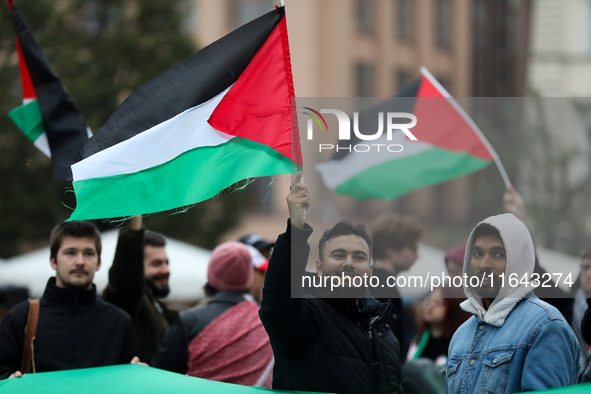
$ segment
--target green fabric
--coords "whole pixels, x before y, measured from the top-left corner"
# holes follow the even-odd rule
[[[477,171],[487,166],[491,163],[462,152],[453,152],[437,148],[433,148],[413,155],[386,162],[354,174],[345,182],[338,186],[335,191],[339,194],[348,194],[358,199],[378,198],[383,199],[392,199],[419,188],[440,183],[450,179]]]
[[[8,115],[24,134],[27,138],[33,142],[35,142],[39,136],[45,132],[42,120],[42,117],[37,100],[35,100],[18,107],[10,111]]]
[[[73,182],[77,203],[76,209],[69,220],[83,220],[120,217],[158,212],[194,204],[208,199],[235,183],[249,178],[292,173],[292,161],[268,146],[241,138],[236,137],[223,144],[215,146],[201,147],[185,152],[173,160],[158,166],[130,174],[82,180]]]
[[[14,378],[0,381],[0,393],[37,394],[59,394],[68,393],[91,394],[121,394],[138,393],[147,394],[151,393],[158,394],[173,393],[177,394],[188,393],[242,394],[257,393],[296,393],[289,391],[281,391],[217,382],[183,375],[145,366],[128,364],[114,366],[41,373],[24,375],[20,378]]]
[[[21,378],[14,378],[0,381],[0,393],[36,394],[56,394],[69,393],[92,394],[126,394],[130,393],[155,394],[171,393],[180,394],[186,393],[229,394],[276,393],[298,393],[291,391],[283,391],[243,386],[200,379],[145,366],[129,364],[105,367],[41,373],[25,375]],[[534,392],[538,393],[569,394],[586,394],[591,392],[591,383]]]
[[[547,390],[535,391],[535,393],[541,393],[564,394],[587,394],[591,392],[591,382],[582,384],[571,386],[560,388],[556,388]]]
[[[421,355],[429,339],[430,335],[430,328],[426,328],[419,341],[417,349],[412,359],[414,360],[419,358]]]

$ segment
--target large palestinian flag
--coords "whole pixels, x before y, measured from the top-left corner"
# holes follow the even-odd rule
[[[340,149],[330,161],[317,164],[316,168],[327,188],[339,194],[348,194],[358,199],[378,198],[383,199],[392,199],[422,187],[436,184],[483,169],[495,159],[496,154],[480,130],[449,94],[426,69],[421,69],[422,74],[421,78],[406,88],[397,96],[386,101],[371,112],[408,112],[416,116],[417,121],[416,126],[409,130],[418,140],[410,141],[401,130],[393,131],[391,140],[386,140],[386,132],[380,140],[371,141],[372,145],[382,143],[384,147],[378,152],[358,152]],[[394,147],[389,152],[385,147],[395,144],[404,148]],[[360,142],[364,143],[368,141],[351,141],[351,146]],[[368,129],[375,130],[375,125],[370,125]]]
[[[84,120],[36,41],[12,0],[6,0],[11,13],[16,33],[16,46],[18,54],[23,96],[23,105],[12,110],[8,115],[18,127],[45,155],[52,158],[54,178],[63,180],[72,178],[71,165],[80,160],[80,153],[84,144],[88,139],[88,131]]]
[[[302,165],[297,122],[292,125],[292,102],[294,95],[286,23],[282,6],[232,32],[134,91],[85,145],[82,161],[72,166],[77,206],[70,219],[88,219],[117,217],[157,212],[193,204],[210,198],[238,181],[250,178],[293,172]]]

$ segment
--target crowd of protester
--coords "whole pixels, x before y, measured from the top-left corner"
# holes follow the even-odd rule
[[[591,247],[581,253],[581,272],[568,294],[554,286],[551,291],[534,291],[527,281],[501,287],[502,275],[528,276],[546,273],[537,258],[521,196],[511,187],[504,195],[505,214],[487,218],[476,226],[465,241],[445,253],[445,267],[450,278],[478,276],[481,280],[479,287],[438,285],[419,302],[404,305],[396,287],[359,287],[342,284],[333,289],[297,286],[297,278],[376,276],[383,283],[410,269],[418,257],[422,229],[417,219],[388,214],[377,219],[367,231],[363,225],[342,221],[322,233],[314,272],[306,272],[310,249],[307,241],[313,231],[306,221],[311,194],[298,173],[287,199],[289,218],[285,231],[274,244],[253,233],[220,245],[210,254],[204,300],[196,307],[180,312],[169,309],[163,300],[170,292],[168,281],[171,272],[164,237],[146,230],[141,217],[135,217],[120,231],[115,257],[109,272],[109,283],[101,295],[97,293],[93,275],[101,266],[101,235],[92,223],[74,221],[57,224],[50,236],[50,265],[56,270],[40,299],[21,302],[5,310],[0,331],[0,379],[19,378],[24,374],[120,364],[132,362],[202,378],[244,385],[287,390],[340,393],[521,392],[568,386],[591,381],[590,351],[591,330]]]

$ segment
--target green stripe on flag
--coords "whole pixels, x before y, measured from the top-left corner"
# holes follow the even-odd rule
[[[24,105],[17,107],[10,111],[8,115],[24,134],[27,138],[33,142],[35,142],[39,136],[45,132],[43,121],[37,99]]]
[[[82,180],[73,182],[78,205],[69,220],[82,220],[119,217],[123,216],[145,214],[163,211],[193,204],[206,200],[239,181],[249,178],[291,173],[293,162],[270,147],[245,139],[236,137],[221,145],[201,147],[185,152],[174,159],[161,165],[134,173]]]
[[[278,391],[262,388],[251,387],[208,380],[170,372],[146,366],[126,364],[113,366],[27,374],[20,378],[7,379],[0,382],[0,392],[5,393],[36,394],[40,393],[49,394],[75,393],[96,394],[127,394],[132,393],[153,394],[176,393],[181,394],[188,393],[245,394],[280,393],[286,394],[298,392],[292,391]]]
[[[466,153],[451,152],[443,149],[433,148],[413,155],[385,162],[355,174],[345,182],[338,186],[335,191],[339,194],[348,194],[358,199],[367,199],[371,198],[392,199],[419,188],[435,184],[485,168],[491,162],[477,158]]]

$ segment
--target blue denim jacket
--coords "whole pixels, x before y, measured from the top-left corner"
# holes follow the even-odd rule
[[[450,344],[447,368],[446,393],[517,393],[566,386],[576,384],[579,371],[579,346],[572,331],[558,310],[534,296],[530,296],[519,301],[500,327],[486,323],[475,315],[463,324],[455,333]]]

